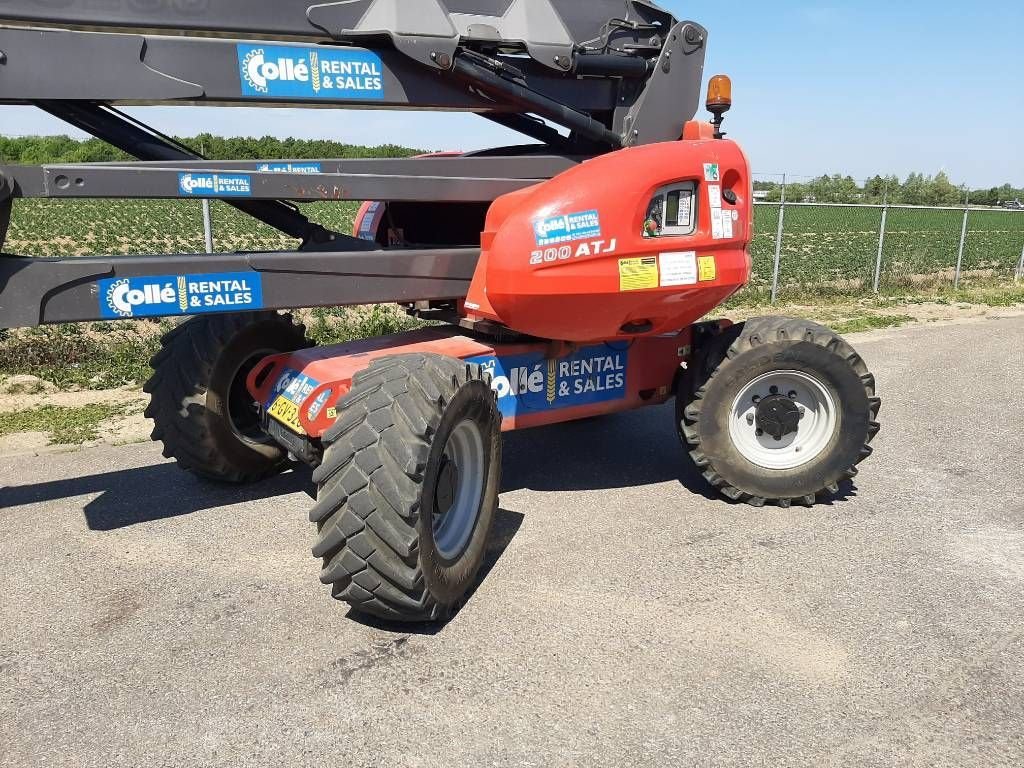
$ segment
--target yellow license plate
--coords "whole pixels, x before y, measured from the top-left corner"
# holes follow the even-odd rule
[[[281,395],[272,405],[268,412],[270,416],[299,435],[307,435],[299,420],[299,407]]]

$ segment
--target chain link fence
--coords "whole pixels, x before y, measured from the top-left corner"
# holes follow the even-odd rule
[[[778,202],[760,201],[755,205],[755,234],[751,248],[754,274],[745,295],[747,301],[793,301],[822,296],[849,297],[899,293],[924,294],[948,288],[973,287],[1024,280],[1024,212],[989,208],[829,203],[781,198]],[[295,248],[297,242],[222,203],[194,201],[21,200],[16,203],[8,243],[9,251],[44,256],[108,254],[185,253],[244,250],[261,251]],[[305,215],[336,231],[351,232],[359,204],[340,202],[302,204]]]
[[[875,294],[929,293],[944,289],[999,284],[1024,279],[1024,211],[972,207],[966,197],[962,206],[919,206],[888,204],[833,203],[787,198],[785,176],[779,175],[783,181],[774,185],[772,194],[779,201],[757,200],[755,207],[755,235],[751,250],[755,273],[749,289],[771,301],[796,300],[812,296],[857,297]]]

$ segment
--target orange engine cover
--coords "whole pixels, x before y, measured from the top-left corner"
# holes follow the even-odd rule
[[[544,183],[500,198],[491,206],[482,238],[482,256],[465,307],[467,316],[496,321],[518,332],[541,338],[578,342],[599,341],[678,331],[697,321],[748,282],[751,266],[747,250],[752,238],[753,218],[751,177],[747,158],[736,143],[726,140],[674,141],[626,149],[591,160]],[[673,200],[671,214],[658,218],[666,197]]]

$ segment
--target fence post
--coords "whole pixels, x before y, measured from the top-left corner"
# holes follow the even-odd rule
[[[205,248],[207,254],[212,254],[214,250],[211,210],[210,199],[203,199],[202,206],[204,230]]]
[[[778,298],[780,274],[781,260],[781,250],[784,231],[784,223],[785,211],[787,178],[785,173],[782,177],[782,185],[774,259],[773,281],[772,285],[771,302],[772,306],[776,303]]]
[[[969,192],[965,199],[965,207],[956,269],[954,283],[954,290],[958,290],[960,282],[968,228],[970,210],[969,205]]]
[[[877,295],[880,291],[880,282],[883,259],[885,238],[887,225],[888,203],[888,185],[887,183],[884,194],[879,237],[879,242],[873,284],[873,292]]]
[[[1022,279],[1024,279],[1024,246],[1022,246],[1022,251],[1020,261],[1018,267],[1017,273],[1015,278],[1015,282],[1018,282]]]

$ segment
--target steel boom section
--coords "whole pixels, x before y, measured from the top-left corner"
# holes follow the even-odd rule
[[[15,198],[108,198],[193,199],[199,197],[217,198],[216,194],[202,194],[200,190],[186,190],[186,174],[241,176],[251,186],[246,198],[260,200],[371,200],[413,202],[490,202],[501,196],[539,183],[578,164],[576,159],[553,156],[528,157],[448,157],[440,158],[262,161],[181,161],[23,166],[0,166],[0,175]],[[5,191],[0,185],[0,199]]]
[[[0,328],[30,327],[43,324],[108,320],[101,310],[100,281],[136,277],[248,274],[259,278],[262,286],[262,309],[280,309],[457,300],[466,295],[480,255],[479,249],[398,250],[363,252],[297,252],[97,257],[54,259],[0,255]]]
[[[0,50],[6,54],[6,63],[0,67],[0,102],[29,104],[40,100],[57,101],[72,100],[140,104],[170,102],[266,106],[283,105],[368,107],[516,112],[518,108],[480,95],[445,71],[428,68],[394,50],[303,44],[300,50],[314,50],[325,56],[339,52],[380,58],[383,79],[380,98],[255,97],[242,94],[238,46],[246,44],[291,46],[295,43],[55,30],[40,30],[0,27]],[[529,89],[578,111],[607,110],[615,108],[618,96],[618,80],[611,78],[571,78],[529,62],[517,62]],[[59,66],[62,61],[75,66]]]

